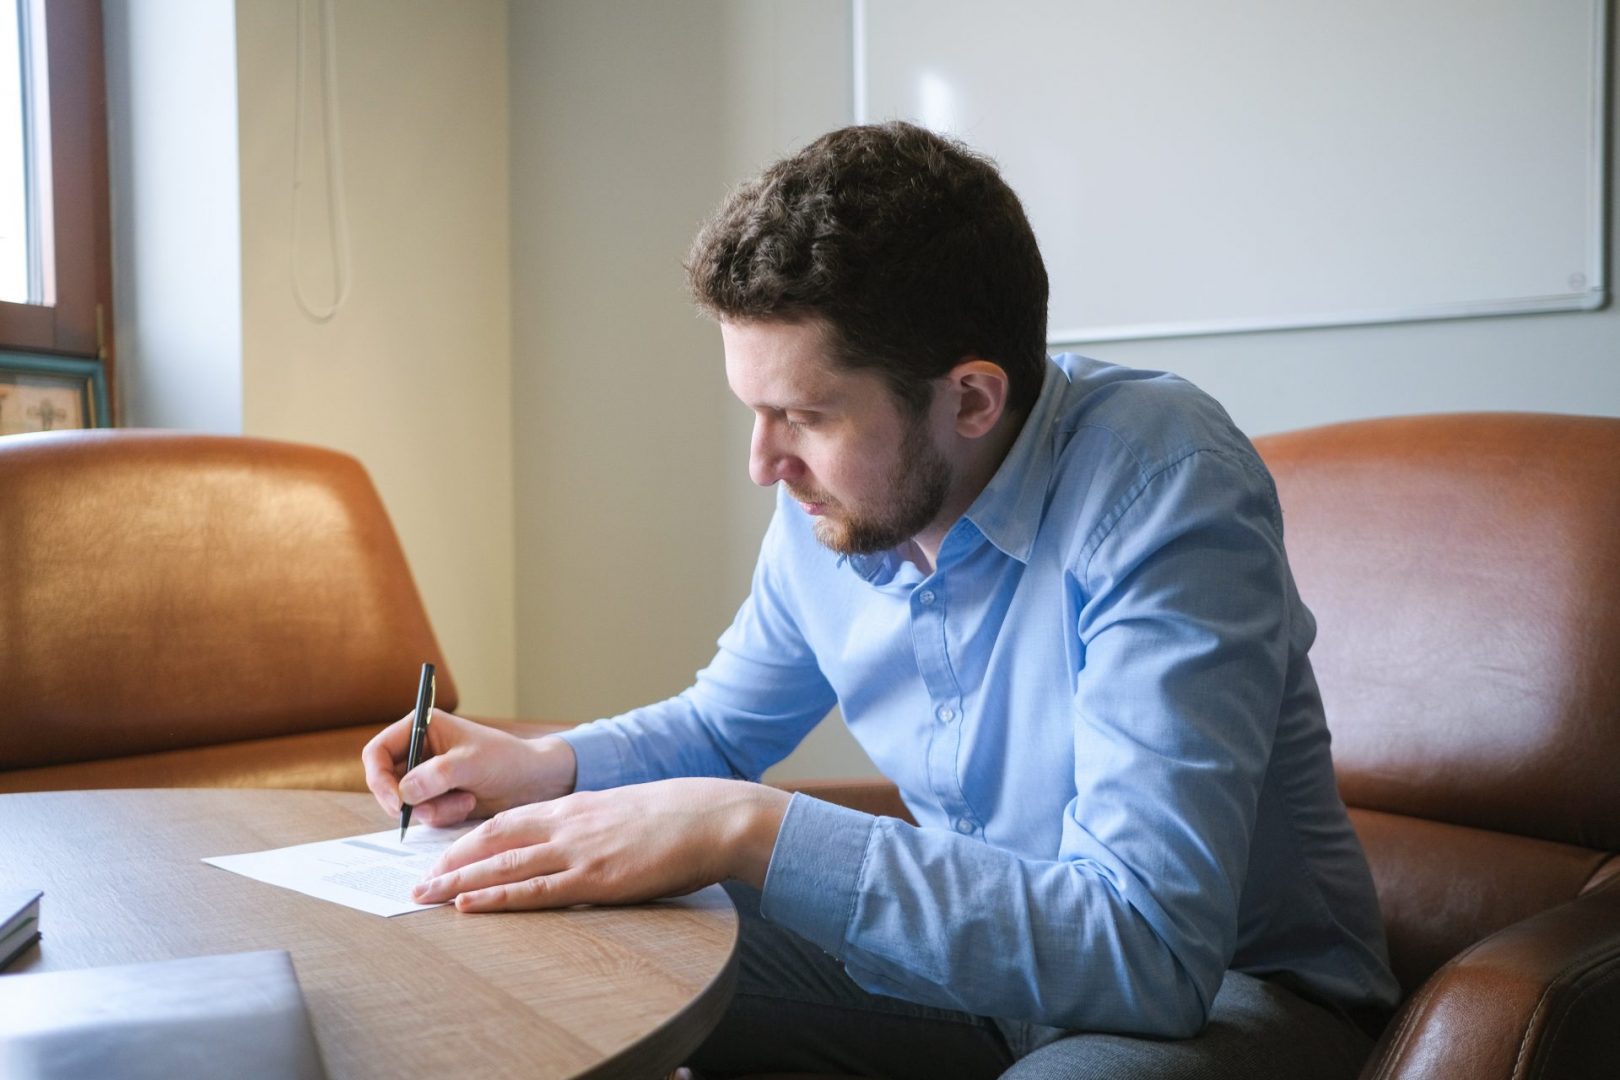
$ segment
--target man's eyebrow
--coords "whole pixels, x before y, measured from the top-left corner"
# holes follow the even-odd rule
[[[836,408],[842,404],[844,400],[842,394],[820,398],[809,398],[789,400],[784,402],[758,402],[751,407],[780,413],[791,412],[825,412]]]

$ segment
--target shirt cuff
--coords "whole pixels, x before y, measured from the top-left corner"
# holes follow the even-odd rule
[[[576,762],[575,791],[601,790],[623,785],[626,781],[618,744],[622,736],[607,723],[595,721],[557,733],[574,751]]]
[[[767,870],[760,908],[762,916],[801,935],[837,958],[843,955],[846,929],[855,906],[857,888],[866,853],[877,818],[795,792],[784,817]]]

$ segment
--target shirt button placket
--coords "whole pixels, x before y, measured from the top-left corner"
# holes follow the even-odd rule
[[[972,835],[977,827],[963,814],[967,811],[956,772],[960,749],[960,690],[952,672],[945,631],[946,613],[945,598],[937,586],[920,588],[912,594],[913,637],[916,659],[938,726],[929,741],[927,753],[929,785],[938,805],[952,823],[951,827],[966,835]]]

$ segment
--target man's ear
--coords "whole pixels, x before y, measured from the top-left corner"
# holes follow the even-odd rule
[[[955,404],[954,424],[957,435],[975,440],[990,432],[1007,409],[1009,380],[1004,368],[990,361],[969,356],[954,367],[945,377]]]

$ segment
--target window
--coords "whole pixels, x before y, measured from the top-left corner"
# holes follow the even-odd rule
[[[0,352],[49,354],[99,360],[105,380],[111,380],[111,272],[105,91],[100,0],[0,0],[0,157]]]

